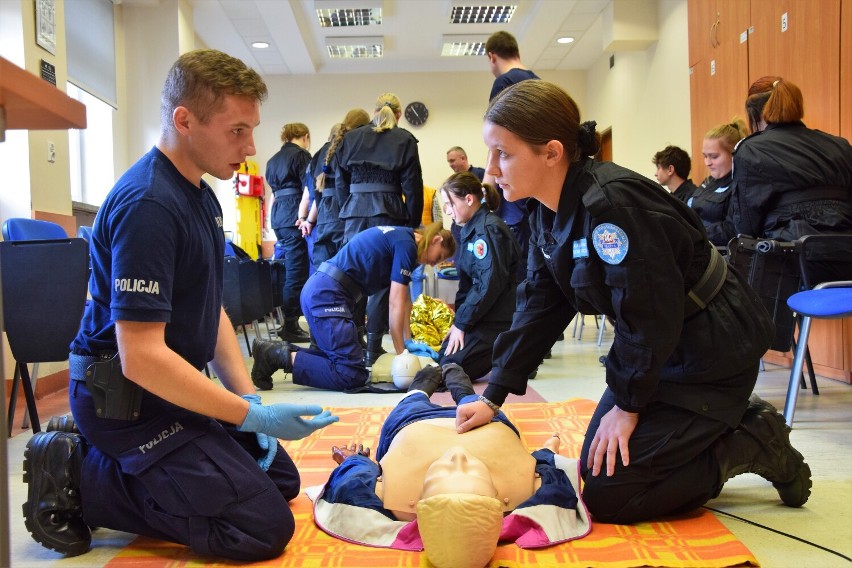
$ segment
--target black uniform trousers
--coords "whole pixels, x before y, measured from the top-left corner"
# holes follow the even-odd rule
[[[703,505],[718,494],[721,488],[719,464],[713,449],[715,442],[731,428],[723,422],[667,403],[652,402],[640,413],[637,425],[629,441],[630,464],[625,468],[619,452],[613,477],[607,477],[605,462],[597,476],[592,476],[588,466],[589,449],[602,417],[615,406],[614,393],[607,387],[596,409],[587,430],[581,454],[582,473],[585,483],[583,493],[585,502],[596,520],[609,523],[628,524],[666,516],[686,513]],[[727,381],[754,385],[757,378],[758,364],[730,376]]]

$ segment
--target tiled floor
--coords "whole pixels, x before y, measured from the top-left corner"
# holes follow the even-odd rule
[[[850,567],[850,561],[795,539],[804,539],[852,558],[852,426],[849,419],[852,402],[852,385],[821,378],[819,397],[805,391],[800,396],[792,438],[794,444],[804,455],[812,470],[814,484],[812,496],[804,508],[794,509],[782,506],[772,485],[755,475],[743,475],[729,481],[719,498],[709,503],[710,507],[744,518],[763,527],[717,514],[724,524],[746,544],[763,566],[774,568],[813,568]],[[133,536],[101,529],[95,532],[92,551],[82,556],[65,559],[33,542],[24,528],[20,505],[26,499],[26,487],[22,481],[22,456],[29,433],[20,433],[9,441],[11,544],[12,567],[103,567]],[[604,388],[603,369],[598,361],[611,341],[611,333],[604,334],[604,348],[597,347],[592,318],[588,317],[582,341],[571,337],[573,326],[566,329],[566,339],[553,346],[553,357],[545,362],[531,385],[545,400],[554,401],[575,397],[597,399]],[[346,395],[295,386],[278,373],[272,391],[263,394],[266,402],[318,403],[327,406],[361,406],[394,405],[400,396],[392,394],[368,394]],[[780,408],[783,404],[789,371],[768,364],[758,381],[757,393]],[[60,409],[65,406],[63,394],[39,404],[48,418],[47,408]],[[786,533],[792,537],[777,534],[772,530]]]

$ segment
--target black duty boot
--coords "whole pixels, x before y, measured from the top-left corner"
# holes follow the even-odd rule
[[[78,434],[80,433],[76,425],[76,423],[72,415],[68,414],[64,415],[51,417],[45,429],[46,432],[59,431]]]
[[[284,324],[281,329],[278,330],[278,335],[283,341],[293,343],[309,343],[311,340],[311,336],[301,328],[298,322],[298,317],[286,318]]]
[[[411,383],[408,388],[408,391],[419,390],[425,392],[430,397],[434,394],[443,381],[442,370],[438,365],[427,365],[419,370],[415,375]]]
[[[367,350],[366,331],[366,327],[364,326],[357,327],[358,340],[361,345],[362,349]]]
[[[57,431],[36,433],[26,444],[23,467],[23,481],[28,484],[28,497],[22,508],[26,527],[35,540],[47,548],[69,556],[75,556],[88,552],[91,542],[91,531],[82,518],[81,502],[79,489],[82,463],[85,451],[85,442],[79,434]]]
[[[455,403],[459,404],[464,397],[475,393],[469,377],[463,369],[457,363],[447,363],[442,368],[444,381]]]
[[[386,351],[382,346],[383,333],[374,332],[367,332],[367,346],[365,352],[365,366],[370,367],[377,361],[380,356],[386,353]]]
[[[292,372],[292,365],[291,354],[292,348],[288,342],[266,341],[255,339],[252,343],[252,351],[254,362],[251,373],[253,383],[259,390],[272,390],[272,374],[280,369],[286,372]]]
[[[782,501],[788,506],[799,507],[808,501],[812,484],[810,469],[803,457],[791,444],[789,438],[790,429],[786,424],[782,415],[769,403],[752,395],[749,406],[739,426],[731,432],[725,434],[716,442],[714,449],[721,468],[721,484],[740,473],[755,473],[772,482]]]

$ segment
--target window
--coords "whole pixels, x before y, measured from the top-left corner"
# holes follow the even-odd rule
[[[69,96],[81,102],[86,106],[87,128],[82,130],[76,129],[69,130],[69,138],[71,189],[72,200],[94,206],[100,205],[114,184],[113,123],[114,108],[71,83],[67,83],[67,92]]]

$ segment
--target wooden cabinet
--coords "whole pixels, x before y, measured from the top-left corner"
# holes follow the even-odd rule
[[[750,83],[763,76],[776,75],[792,81],[802,90],[805,106],[804,122],[807,126],[852,139],[852,0],[688,0],[692,162],[692,181],[700,182],[707,174],[702,157],[703,136],[712,127],[738,116],[747,121],[744,105]],[[814,320],[809,345],[817,374],[852,383],[852,320]],[[792,361],[792,353],[768,352],[764,360],[789,366]]]
[[[731,121],[734,116],[744,117],[744,103],[749,83],[747,30],[749,26],[749,2],[740,0],[690,0],[688,4],[689,14],[705,20],[697,24],[690,23],[690,35],[694,30],[700,35],[696,38],[690,37],[690,61],[697,57],[691,67],[691,110],[692,178],[695,183],[700,183],[708,174],[703,162],[702,153],[703,138],[707,131],[720,124]]]

